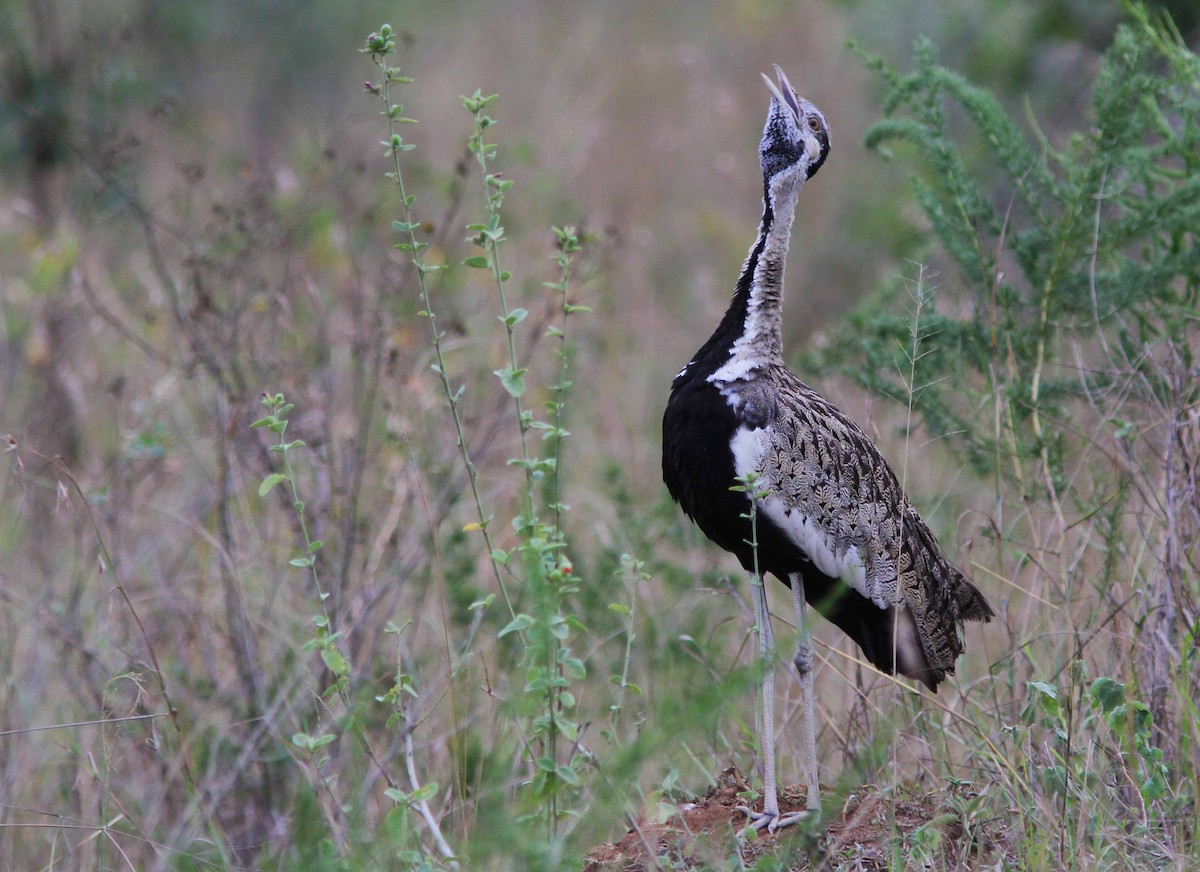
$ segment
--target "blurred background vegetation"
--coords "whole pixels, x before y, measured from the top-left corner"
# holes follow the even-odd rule
[[[911,194],[919,147],[890,162],[864,147],[865,130],[882,115],[883,84],[847,43],[908,70],[915,39],[928,37],[944,65],[991,91],[1020,126],[1058,150],[1090,122],[1088,101],[1102,54],[1128,12],[1117,2],[870,0],[560,4],[543,0],[411,2],[3,0],[0,16],[0,432],[10,436],[0,500],[0,858],[2,868],[349,868],[438,861],[422,817],[381,792],[394,781],[414,790],[406,760],[417,760],[444,832],[479,868],[494,856],[550,867],[626,830],[628,817],[681,787],[698,793],[730,762],[753,769],[747,722],[753,679],[737,568],[684,523],[659,482],[660,418],[671,379],[720,318],[761,212],[756,151],[767,96],[758,75],[776,62],[831,121],[833,156],[803,195],[790,265],[785,343],[829,372],[816,382],[856,416],[896,461],[905,453],[904,406],[846,380],[846,317],[930,266],[950,309],[965,285]],[[591,781],[568,840],[538,853],[512,819],[531,811],[511,799],[521,771],[518,657],[502,616],[471,606],[495,591],[470,525],[474,519],[406,255],[393,249],[399,200],[388,180],[379,107],[362,88],[378,73],[356,49],[382,20],[395,26],[410,141],[404,172],[433,262],[455,263],[471,254],[464,227],[482,213],[459,95],[496,92],[496,170],[516,183],[503,206],[514,294],[530,314],[522,348],[536,385],[551,385],[558,365],[543,332],[556,311],[553,225],[576,225],[586,242],[569,297],[593,310],[572,322],[568,444],[560,473],[578,589],[579,653],[590,670],[578,693]],[[520,484],[505,462],[518,452],[506,398],[490,374],[505,362],[485,273],[459,269],[439,274],[433,287],[450,366],[465,388],[467,437],[504,547]],[[255,421],[262,392],[283,391],[296,406],[288,434],[305,440],[296,479],[318,538],[332,617],[354,671],[346,711],[330,715],[329,674],[306,646],[319,605],[305,575],[290,565],[299,532],[282,488],[259,500],[258,482],[279,467]],[[930,743],[953,762],[972,756],[924,738],[882,767],[875,741],[897,727],[828,668],[823,718],[830,770],[882,782],[926,775]],[[950,550],[982,560],[976,539],[997,496],[927,435],[907,464],[914,497]],[[997,606],[1014,595],[1026,610],[968,638],[960,686],[990,675],[1010,649],[1038,638],[1032,599],[978,571],[972,574]],[[1057,639],[1050,662],[1023,665],[991,716],[1016,722],[1027,678],[1059,679],[1074,653]],[[965,140],[962,158],[998,202],[1009,196],[986,143]],[[369,738],[313,750],[291,740],[331,718]],[[895,692],[903,725],[922,721],[921,708],[876,675],[834,660],[856,683]],[[395,683],[410,686],[415,705],[400,729],[373,701]],[[1200,26],[1194,3],[1161,3],[1194,48]],[[641,690],[613,702],[614,673]],[[824,625],[817,636],[830,649],[851,649]],[[1092,672],[1128,680],[1115,657]],[[784,755],[784,782],[798,780],[798,762]]]

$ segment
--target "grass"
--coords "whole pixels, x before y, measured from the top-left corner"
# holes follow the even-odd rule
[[[925,516],[1001,613],[985,630],[972,625],[957,676],[936,698],[874,672],[828,625],[816,627],[818,716],[829,831],[747,846],[712,820],[672,816],[715,784],[746,790],[726,769],[755,770],[752,706],[759,667],[747,582],[683,520],[659,488],[654,425],[669,377],[702,337],[707,315],[622,280],[638,241],[586,214],[542,218],[529,202],[566,202],[522,156],[532,133],[484,89],[435,109],[422,75],[408,80],[408,35],[380,27],[363,47],[361,113],[376,125],[331,155],[296,141],[289,169],[183,166],[168,187],[156,142],[171,142],[159,116],[121,116],[149,145],[76,152],[76,187],[58,219],[4,215],[7,474],[0,491],[0,664],[0,866],[7,868],[579,868],[586,853],[620,837],[651,850],[645,866],[803,868],[824,858],[846,867],[927,862],[946,868],[1189,868],[1196,863],[1197,722],[1194,647],[1197,579],[1195,178],[1200,99],[1196,57],[1163,25],[1135,8],[1099,64],[1087,127],[1043,130],[944,67],[926,46],[908,74],[875,60],[886,114],[868,141],[913,163],[872,166],[882,176],[918,167],[919,257],[942,272],[883,287],[810,348],[802,365],[882,443]],[[779,681],[781,784],[800,783],[798,687]],[[654,852],[671,821],[713,829],[704,849]],[[699,193],[723,199],[758,189],[713,176]],[[740,256],[711,228],[727,287]],[[766,583],[777,615],[791,614],[781,585]],[[793,286],[789,319],[811,300]],[[685,250],[664,221],[662,245]]]

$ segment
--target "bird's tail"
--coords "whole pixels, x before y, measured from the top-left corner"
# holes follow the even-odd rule
[[[977,621],[988,622],[995,614],[993,609],[977,588],[959,572],[954,594],[960,621]]]

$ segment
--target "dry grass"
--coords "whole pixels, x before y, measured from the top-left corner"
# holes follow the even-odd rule
[[[870,16],[840,10],[664,5],[558,14],[555,4],[522,0],[499,9],[451,5],[404,20],[405,113],[419,118],[410,175],[436,263],[467,257],[463,226],[480,215],[480,192],[463,166],[469,119],[456,98],[479,87],[500,93],[497,167],[516,182],[505,212],[515,292],[530,313],[520,347],[531,362],[531,409],[546,400],[558,363],[542,335],[554,309],[551,224],[578,223],[589,241],[571,296],[595,310],[572,324],[573,377],[564,481],[582,624],[574,643],[590,672],[574,689],[588,777],[564,846],[530,846],[520,746],[523,670],[504,615],[469,608],[493,590],[486,557],[466,527],[474,520],[406,258],[392,249],[398,206],[387,184],[375,104],[359,93],[372,68],[351,52],[375,21],[315,7],[288,20],[179,18],[175,37],[157,37],[156,12],[112,5],[92,19],[63,5],[33,6],[12,30],[13,45],[42,46],[26,63],[66,91],[68,150],[48,161],[6,139],[11,195],[0,209],[4,342],[0,356],[0,432],[10,434],[0,506],[0,868],[407,868],[397,849],[433,850],[427,823],[384,793],[438,782],[429,808],[469,868],[549,867],[620,836],[645,808],[706,790],[729,765],[752,768],[750,605],[732,564],[683,523],[659,486],[658,426],[670,379],[718,318],[758,217],[757,139],[764,96],[756,74],[777,60],[831,118],[834,156],[806,194],[790,274],[789,341],[795,349],[896,268],[892,254],[866,239],[908,172],[867,156],[858,143],[874,110],[860,66],[841,46]],[[1194,626],[1197,425],[1194,408],[1139,408],[1137,440],[1112,435],[1111,417],[1131,410],[1119,389],[1067,422],[1076,452],[1058,502],[975,479],[929,434],[897,435],[905,414],[832,379],[824,385],[900,461],[920,507],[1001,613],[988,628],[971,627],[956,681],[935,699],[871,671],[829,626],[817,631],[820,749],[836,803],[868,784],[897,809],[856,856],[834,826],[837,863],[927,851],[947,868],[972,868],[969,832],[1020,868],[1187,868],[1194,858],[1197,723],[1190,638],[1159,644],[1170,608]],[[505,463],[516,451],[509,403],[490,374],[505,363],[493,298],[480,270],[441,273],[433,287],[453,380],[465,386],[465,425],[499,548],[509,549],[520,478]],[[255,421],[261,392],[281,390],[297,405],[288,435],[304,439],[296,480],[317,538],[329,612],[353,667],[349,704],[328,694],[330,675],[306,646],[319,605],[295,558],[299,531],[283,488],[260,500],[258,482],[279,467]],[[1086,679],[1119,678],[1173,728],[1154,735],[1172,773],[1171,819],[1142,804],[1126,740],[1087,709]],[[1058,752],[1056,727],[1076,736],[1084,770],[1102,778],[1066,802],[1039,782]],[[800,779],[787,737],[798,733],[798,690],[781,681],[783,783]],[[403,730],[377,702],[400,672],[415,690]],[[1033,679],[1059,687],[1063,713],[1049,720],[1026,711]],[[1117,476],[1119,506],[1091,516],[1075,509]],[[313,752],[294,739],[325,728],[341,738]],[[1004,439],[1004,408],[981,409]],[[1149,588],[1172,601],[1144,608]]]

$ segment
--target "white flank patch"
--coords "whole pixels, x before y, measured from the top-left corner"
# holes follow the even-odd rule
[[[779,496],[773,494],[757,501],[758,510],[788,536],[791,541],[805,553],[818,570],[830,577],[840,579],[882,609],[887,609],[890,605],[877,593],[873,596],[868,587],[864,561],[855,545],[841,552],[834,546],[833,537],[796,508],[787,506]],[[761,461],[769,443],[770,428],[753,429],[743,426],[738,428],[730,442],[737,476],[742,478],[752,471],[764,475]]]
[[[733,456],[736,476],[743,477],[752,472],[762,473],[760,462],[761,458],[769,443],[770,429],[766,428],[753,429],[743,425],[738,427],[731,440],[731,449]]]
[[[908,608],[903,607],[896,610],[894,629],[894,642],[897,668],[900,673],[913,677],[929,669],[919,638],[914,618]]]

